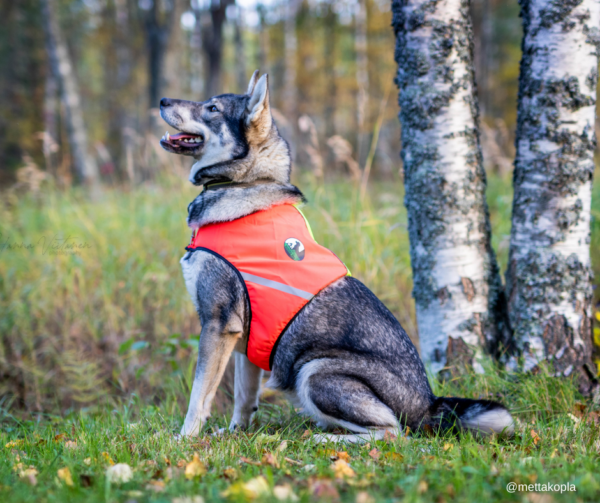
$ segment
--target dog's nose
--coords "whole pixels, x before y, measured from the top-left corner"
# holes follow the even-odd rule
[[[162,98],[160,102],[161,109],[162,108],[168,107],[172,105],[172,100],[168,98]]]

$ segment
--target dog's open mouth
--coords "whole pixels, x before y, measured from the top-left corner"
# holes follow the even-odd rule
[[[172,147],[180,147],[186,149],[194,149],[200,146],[204,141],[204,137],[199,134],[181,133],[174,135],[170,135],[167,131],[161,139],[161,143],[168,145]]]

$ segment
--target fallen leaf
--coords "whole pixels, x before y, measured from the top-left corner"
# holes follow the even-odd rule
[[[453,449],[454,445],[450,443],[445,443],[443,447],[444,452],[445,451],[449,451]]]
[[[411,431],[410,427],[406,426],[405,431],[405,436],[408,436],[411,432]]]
[[[102,454],[101,454],[105,461],[106,462],[110,465],[115,465],[115,463],[107,452],[102,452]]]
[[[433,428],[432,429],[431,425],[425,424],[423,427],[423,432],[424,432],[426,436],[432,436],[434,435]]]
[[[83,463],[87,466],[90,466],[92,462],[92,459],[90,457],[83,459]]]
[[[206,467],[199,458],[197,453],[195,453],[191,462],[186,465],[185,472],[185,477],[189,480],[195,477],[204,475],[207,472]]]
[[[282,452],[287,449],[288,444],[289,443],[285,440],[280,443],[281,444],[277,447],[276,451],[278,452]]]
[[[310,488],[312,495],[315,499],[322,499],[339,500],[339,494],[337,490],[330,480],[319,479],[310,484]]]
[[[255,499],[262,495],[265,495],[269,493],[269,486],[265,477],[261,475],[246,482],[241,481],[231,485],[227,490],[220,494],[224,497],[232,497],[237,499],[241,496],[250,499]]]
[[[355,503],[375,503],[375,498],[370,495],[365,491],[362,491],[357,494],[355,499]]]
[[[301,438],[303,438],[304,439],[309,437],[312,436],[312,430],[308,429],[306,430],[305,430]]]
[[[18,447],[24,444],[24,439],[18,439],[9,442],[4,446],[7,448],[13,448]]]
[[[536,444],[536,447],[541,440],[541,439],[537,433],[536,434],[535,430],[531,429],[530,433],[533,440],[535,446]]]
[[[242,464],[250,464],[256,466],[261,466],[261,463],[250,459],[245,457],[240,457],[239,463]]]
[[[298,466],[302,466],[303,464],[303,463],[292,459],[288,457],[284,457],[284,460],[289,463]]]
[[[424,480],[422,480],[418,483],[417,488],[417,492],[420,494],[424,494],[428,489],[428,485],[426,481]]]
[[[380,459],[381,453],[378,449],[374,448],[367,454],[373,459],[376,460]]]
[[[385,454],[385,458],[390,461],[397,461],[399,462],[403,460],[403,455],[399,453],[395,452],[389,452]]]
[[[156,461],[154,460],[144,460],[141,464],[145,469],[152,468],[156,468],[158,465]]]
[[[172,503],[204,503],[204,498],[201,496],[182,496],[184,497],[179,497],[173,498]]]
[[[316,465],[312,464],[308,464],[303,467],[304,472],[305,471],[310,471],[316,468]]]
[[[266,453],[262,456],[262,460],[261,460],[263,465],[269,465],[278,468],[280,467],[279,463],[276,457],[271,453]]]
[[[166,485],[164,481],[160,480],[150,480],[146,486],[146,490],[151,490],[157,492],[163,492],[165,489]]]
[[[176,466],[179,468],[183,468],[187,463],[187,461],[183,459],[181,459],[177,462]]]
[[[398,438],[397,435],[388,430],[386,430],[384,434],[383,439],[384,441],[389,442],[396,440]]]
[[[65,485],[73,487],[73,481],[72,476],[69,467],[65,467],[60,469],[57,472],[58,479],[63,482],[64,482]]]
[[[171,462],[169,458],[165,456],[163,456],[165,464],[168,466],[171,466]]]
[[[133,477],[133,470],[128,464],[124,463],[119,463],[111,466],[106,470],[106,474],[108,479],[111,483],[125,483],[130,481]]]
[[[333,469],[335,478],[353,477],[356,475],[354,471],[347,462],[342,459],[339,459],[333,463],[330,467]]]
[[[223,470],[223,474],[227,479],[231,480],[235,480],[238,476],[237,470],[231,467],[228,467]]]
[[[276,498],[281,501],[290,501],[294,502],[299,500],[298,496],[294,493],[292,488],[290,484],[284,484],[282,485],[278,485],[273,488],[273,493]]]
[[[20,464],[16,466],[20,469],[19,470],[18,474],[21,479],[27,483],[33,486],[37,485],[37,477],[38,473],[39,473],[35,467],[30,466],[24,469],[22,463],[18,463]]]
[[[66,433],[61,433],[54,436],[54,442],[60,442],[64,441],[67,437]]]
[[[350,461],[350,457],[348,453],[344,451],[339,451],[335,453],[337,458],[345,461],[348,462]]]

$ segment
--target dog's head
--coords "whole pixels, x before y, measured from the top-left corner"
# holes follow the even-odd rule
[[[269,102],[268,75],[264,75],[259,79],[257,70],[251,78],[246,95],[226,94],[215,96],[204,102],[196,102],[164,98],[160,102],[161,117],[171,126],[182,132],[171,137],[167,132],[161,140],[161,147],[170,152],[193,157],[196,161],[191,168],[189,179],[194,185],[201,185],[213,181],[251,182],[260,179],[288,182],[291,163],[288,146],[279,134],[272,117]]]

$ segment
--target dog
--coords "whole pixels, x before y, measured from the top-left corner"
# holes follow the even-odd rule
[[[280,335],[272,356],[271,376],[266,386],[283,391],[288,398],[324,430],[341,427],[353,433],[342,437],[351,441],[406,426],[415,431],[428,425],[436,431],[468,430],[482,434],[513,435],[514,425],[512,416],[504,406],[494,401],[434,396],[425,369],[415,347],[398,321],[376,296],[358,280],[345,275],[324,288],[301,309]],[[268,77],[255,71],[245,94],[222,94],[201,102],[163,98],[160,103],[161,118],[181,133],[171,136],[167,132],[160,142],[165,151],[194,158],[189,177],[191,183],[205,188],[188,207],[188,226],[194,229],[221,222],[232,222],[279,205],[305,203],[302,192],[290,183],[291,159],[289,146],[279,133],[270,109]],[[257,409],[263,370],[249,360],[246,354],[252,313],[244,281],[226,261],[203,250],[190,250],[180,259],[184,280],[201,322],[198,359],[188,410],[181,431],[182,436],[197,436],[209,414],[212,401],[231,354],[235,354],[234,410],[229,430],[248,428]]]

